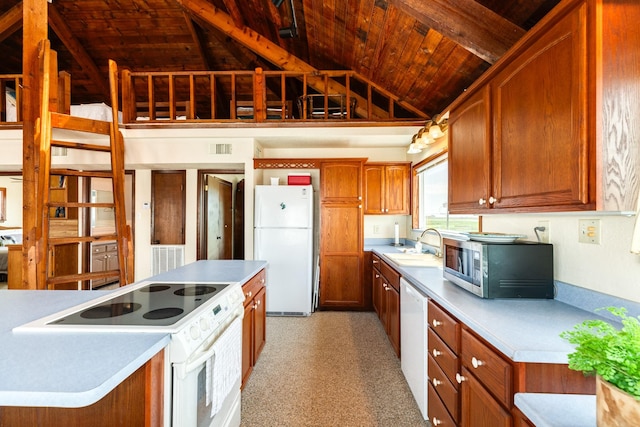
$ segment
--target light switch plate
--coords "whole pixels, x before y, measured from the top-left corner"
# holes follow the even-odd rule
[[[596,244],[600,244],[600,236],[601,232],[599,219],[579,219],[579,242],[584,243]]]

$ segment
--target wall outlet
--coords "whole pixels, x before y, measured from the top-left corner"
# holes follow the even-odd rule
[[[537,228],[538,228],[537,233],[540,242],[545,243],[549,243],[550,241],[550,234],[549,221],[547,220],[541,220],[543,221],[538,221]]]
[[[380,226],[378,225],[374,225],[373,228],[373,234],[380,234]]]
[[[579,242],[584,243],[596,244],[600,244],[600,236],[601,232],[599,219],[580,219],[579,222]]]

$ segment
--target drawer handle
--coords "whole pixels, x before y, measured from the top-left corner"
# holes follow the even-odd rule
[[[435,319],[433,319],[432,324],[434,328],[439,326],[442,325],[442,322]]]
[[[250,298],[252,297],[252,291],[248,291],[250,292],[245,293],[246,296]]]
[[[433,378],[432,381],[433,386],[436,387],[441,384],[443,383],[435,378]]]
[[[253,305],[253,309],[256,310],[258,306],[257,302],[256,304]]]
[[[378,264],[379,262],[377,260],[373,260],[373,264]]]
[[[439,356],[442,355],[442,352],[437,350],[437,349],[434,348],[432,352],[434,358]]]
[[[381,275],[377,274],[375,276],[376,280],[378,278],[380,278],[380,276]]]
[[[472,357],[472,366],[477,369],[479,367],[485,364],[483,361],[479,360],[475,357]]]
[[[261,305],[261,300],[257,300],[257,304],[256,302],[257,306],[259,306]]]
[[[465,381],[466,381],[466,377],[462,376],[460,373],[456,373],[456,381],[460,384]]]
[[[442,422],[442,421],[438,419],[435,417],[433,417],[432,420],[432,424],[433,426],[437,426],[443,423]]]
[[[479,205],[481,206],[485,204],[486,204],[486,200],[484,198],[480,198],[478,202]]]

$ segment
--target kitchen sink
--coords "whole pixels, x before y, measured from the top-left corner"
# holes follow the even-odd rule
[[[393,262],[399,266],[416,267],[442,267],[443,263],[443,259],[432,254],[426,253],[417,253],[407,252],[405,253],[385,253],[384,256],[388,258]]]

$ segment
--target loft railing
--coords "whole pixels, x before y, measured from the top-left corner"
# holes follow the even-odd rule
[[[382,88],[351,71],[319,71],[310,73],[281,71],[256,71],[202,71],[180,72],[132,72],[125,69],[122,73],[122,96],[123,122],[128,124],[149,121],[179,122],[284,122],[329,120],[346,121],[389,121],[425,119],[426,115]]]
[[[0,76],[0,122],[22,122],[22,74],[4,74]]]
[[[0,74],[0,123],[7,124],[17,124],[22,122],[22,114],[23,92],[22,85],[23,81],[22,74]],[[50,94],[50,110],[53,111],[68,114],[70,111],[70,74],[62,70],[58,75],[57,84],[52,84],[54,92]]]

